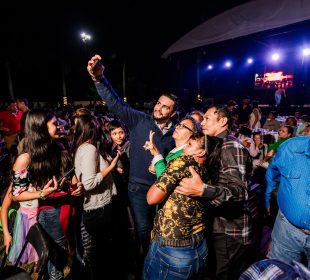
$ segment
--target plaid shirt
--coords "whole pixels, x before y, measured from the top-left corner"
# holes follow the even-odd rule
[[[222,138],[223,142],[221,150],[219,177],[218,181],[216,185],[204,184],[204,192],[203,196],[209,200],[214,207],[214,216],[213,233],[218,233],[225,234],[236,239],[236,240],[242,244],[250,244],[251,240],[250,241],[251,228],[249,212],[247,209],[247,201],[248,197],[247,188],[247,180],[251,172],[251,159],[247,150],[235,137],[228,135],[229,131],[225,131],[216,136]]]
[[[262,260],[251,265],[247,270],[243,272],[239,279],[240,280],[266,280],[264,279],[273,280],[285,280],[289,279],[308,280],[310,279],[310,271],[302,264],[295,261],[292,262],[292,265],[276,259],[265,259],[267,260]]]

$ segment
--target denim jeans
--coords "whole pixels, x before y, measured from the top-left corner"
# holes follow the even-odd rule
[[[59,280],[64,278],[63,270],[66,264],[66,254],[68,251],[67,242],[61,226],[59,217],[60,215],[60,208],[52,208],[50,209],[44,209],[40,212],[38,220],[40,224],[41,224],[43,228],[52,239],[55,243],[52,250],[50,260],[48,263],[48,274],[50,280]]]
[[[128,193],[131,205],[134,215],[136,226],[136,230],[137,236],[141,244],[145,254],[146,254],[149,246],[150,240],[150,233],[153,227],[154,220],[155,214],[155,207],[147,204],[146,198],[146,194],[150,186],[129,183],[128,188]]]
[[[275,95],[275,105],[278,106],[280,105],[282,97],[282,95],[276,94]]]
[[[289,262],[293,260],[300,262],[301,258],[301,254],[303,251],[306,255],[308,260],[308,269],[310,269],[310,235],[305,234],[301,230],[297,228],[288,221],[279,209],[272,233],[272,239],[270,252],[269,254],[269,258],[275,258],[284,261]]]
[[[153,240],[146,258],[144,265],[143,280],[159,280],[166,279],[164,280],[185,279],[201,279],[203,271],[206,265],[206,259],[208,252],[206,239],[202,239],[196,246],[180,247],[160,246],[157,242]]]

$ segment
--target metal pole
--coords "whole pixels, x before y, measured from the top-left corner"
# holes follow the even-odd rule
[[[200,53],[199,51],[197,52],[196,65],[197,81],[197,94],[201,93],[200,92]]]
[[[8,79],[8,83],[9,93],[12,100],[14,100],[14,95],[13,86],[11,74],[10,67],[8,59],[6,59],[6,67]]]
[[[67,105],[67,93],[66,88],[65,73],[65,66],[63,62],[62,64],[62,83],[63,99],[63,105]]]
[[[125,99],[126,95],[126,62],[124,62],[123,65],[123,96]]]

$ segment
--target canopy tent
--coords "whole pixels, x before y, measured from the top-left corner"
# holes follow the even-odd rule
[[[208,45],[223,41],[240,37],[289,25],[310,19],[310,0],[256,0],[236,7],[229,10],[208,20],[195,28],[178,40],[165,51],[161,57],[166,58],[171,54]]]

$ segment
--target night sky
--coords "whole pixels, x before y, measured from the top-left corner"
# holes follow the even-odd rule
[[[62,77],[65,77],[68,100],[87,100],[96,95],[92,88],[92,83],[86,71],[87,60],[95,53],[100,54],[106,67],[106,75],[116,90],[122,94],[123,65],[126,64],[126,95],[130,101],[152,101],[162,90],[169,90],[178,91],[178,80],[175,75],[175,63],[168,59],[164,60],[159,57],[172,43],[204,21],[228,9],[248,1],[235,0],[225,1],[166,1],[153,1],[88,1],[57,4],[52,4],[45,2],[36,7],[29,1],[20,5],[8,6],[1,10],[0,22],[1,26],[1,54],[0,87],[2,100],[8,97],[7,62],[10,69],[15,96],[24,96],[33,101],[43,101],[47,100],[53,102],[61,101],[62,95]],[[84,44],[79,36],[82,30],[92,35],[92,40]]]

